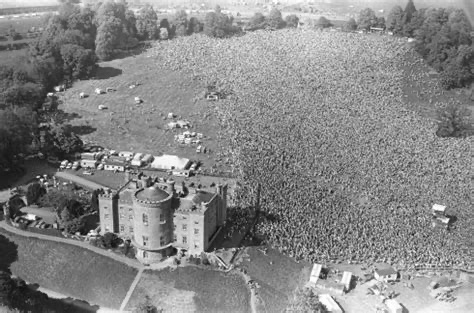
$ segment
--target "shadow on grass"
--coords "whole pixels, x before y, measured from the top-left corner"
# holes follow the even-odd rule
[[[96,72],[95,74],[95,78],[101,80],[105,79],[109,79],[109,78],[121,75],[124,72],[120,69],[119,69],[112,67],[99,67]]]

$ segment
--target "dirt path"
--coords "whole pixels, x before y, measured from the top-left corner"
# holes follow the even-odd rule
[[[130,298],[139,282],[141,277],[144,270],[144,268],[140,268],[137,274],[128,291],[120,307],[120,312],[123,312],[125,308],[126,308]]]
[[[22,236],[27,237],[31,237],[40,239],[64,243],[66,244],[78,246],[78,247],[87,249],[93,252],[110,258],[134,268],[141,269],[144,267],[136,260],[131,259],[124,256],[123,257],[112,252],[95,247],[86,242],[78,241],[70,239],[63,238],[50,236],[21,230],[9,225],[4,221],[0,221],[0,227],[9,232]]]

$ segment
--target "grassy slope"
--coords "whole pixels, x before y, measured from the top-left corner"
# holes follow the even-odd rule
[[[129,302],[129,308],[133,308],[148,294],[156,306],[168,311],[179,312],[187,312],[191,311],[204,312],[248,312],[250,307],[250,295],[243,280],[239,275],[232,273],[225,273],[193,267],[188,267],[184,268],[179,268],[175,271],[171,272],[167,269],[160,271],[145,271]]]
[[[34,282],[48,289],[58,291],[64,294],[83,299],[91,303],[111,308],[119,308],[136,274],[137,270],[103,256],[95,254],[87,250],[65,244],[23,237],[11,234],[1,230],[1,234],[18,245],[18,259],[10,265],[12,273],[30,282]]]
[[[195,82],[189,77],[180,74],[158,70],[149,58],[138,56],[102,63],[96,79],[76,82],[72,88],[66,91],[62,97],[65,103],[58,108],[70,113],[76,113],[80,116],[71,120],[71,124],[77,126],[78,133],[86,140],[95,141],[106,147],[117,150],[131,150],[136,152],[151,153],[155,154],[160,153],[174,154],[194,159],[202,159],[207,168],[212,163],[212,159],[208,159],[208,155],[196,154],[194,145],[180,146],[174,141],[174,135],[184,130],[164,131],[169,121],[162,118],[172,112],[190,121],[193,126],[192,131],[204,133],[203,145],[214,151],[218,150],[217,135],[217,120],[213,114],[214,110],[211,103],[203,101],[193,102],[195,95],[203,91],[204,84]],[[97,87],[102,88],[111,87],[118,90],[102,95],[97,95],[93,92]],[[144,101],[139,107],[134,104],[134,96],[140,97]],[[79,99],[79,92],[84,92],[90,96],[85,99]],[[137,81],[143,84],[134,89],[128,87]],[[101,111],[97,109],[100,104],[106,105],[108,110]]]
[[[302,286],[306,283],[311,271],[311,265],[303,262],[297,263],[291,258],[285,256],[274,250],[269,249],[266,255],[252,247],[245,250],[250,258],[243,256],[243,260],[239,267],[246,269],[249,276],[257,282],[262,287],[257,291],[264,302],[265,312],[281,312],[286,308],[288,301],[293,295],[295,289]]]

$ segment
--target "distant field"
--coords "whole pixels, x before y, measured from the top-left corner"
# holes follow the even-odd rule
[[[147,294],[151,297],[153,304],[167,312],[249,312],[250,308],[250,295],[244,281],[239,275],[232,273],[225,273],[193,267],[184,267],[171,272],[167,269],[160,271],[145,271],[128,304],[128,309],[135,307],[141,302]]]
[[[111,149],[156,154],[160,153],[173,154],[189,158],[193,160],[202,160],[205,169],[216,163],[225,168],[224,160],[220,160],[216,154],[219,150],[218,133],[219,127],[215,112],[214,105],[225,105],[223,101],[212,103],[204,101],[193,102],[196,95],[204,91],[205,84],[199,81],[195,81],[189,76],[168,71],[161,70],[154,66],[152,60],[142,55],[101,63],[95,79],[80,81],[74,83],[73,87],[60,96],[65,103],[58,108],[68,113],[76,113],[80,116],[71,120],[71,124],[77,127],[82,139],[94,142]],[[204,146],[211,150],[211,154],[196,154],[196,145],[179,145],[174,140],[174,136],[185,130],[166,130],[167,125],[171,120],[165,118],[170,111],[184,119],[189,120],[192,125],[191,131],[200,132],[205,136],[202,140]],[[117,90],[100,96],[94,93],[95,88],[101,88],[105,90],[108,86]],[[137,96],[144,100],[141,105],[135,105],[133,98]],[[90,96],[79,100],[79,92],[84,92]],[[137,82],[142,84],[132,90],[128,86]],[[102,111],[98,110],[98,105],[106,105],[108,109]]]
[[[21,34],[25,33],[32,27],[39,27],[41,26],[41,22],[42,20],[40,16],[35,16],[37,17],[27,17],[11,19],[5,18],[0,19],[0,35],[2,35],[8,32],[10,28],[12,25],[16,32]]]
[[[12,273],[28,281],[60,293],[85,300],[92,304],[118,309],[136,274],[137,270],[103,256],[75,246],[54,242],[22,237],[0,230],[0,234],[18,245],[18,259],[12,263],[11,268]]]

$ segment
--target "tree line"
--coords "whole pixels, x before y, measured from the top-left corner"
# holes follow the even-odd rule
[[[404,10],[400,5],[394,6],[389,13],[385,22],[382,17],[378,18],[373,10],[369,8],[362,10],[359,15],[357,28],[368,30],[372,27],[381,27],[397,36],[402,36],[416,39],[414,46],[416,50],[425,60],[428,64],[441,74],[442,84],[445,89],[458,88],[468,86],[474,81],[474,39],[472,35],[473,28],[464,10],[451,8],[424,8],[417,11],[413,0],[409,0]]]

